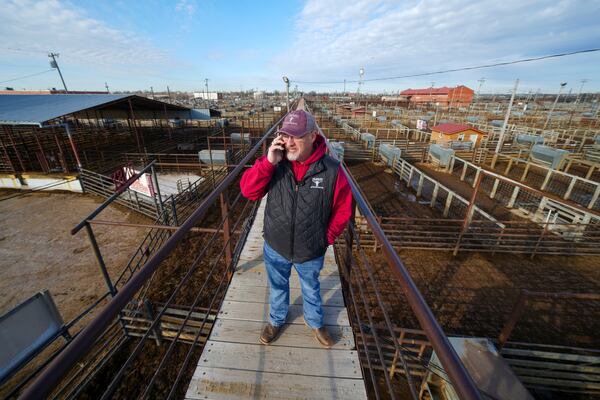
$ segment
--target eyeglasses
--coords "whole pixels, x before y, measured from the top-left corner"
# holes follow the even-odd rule
[[[299,137],[293,136],[285,134],[281,133],[283,134],[280,134],[281,138],[285,141],[289,141],[290,139],[296,141],[300,141],[306,139],[309,135],[310,133],[303,135],[305,136]]]

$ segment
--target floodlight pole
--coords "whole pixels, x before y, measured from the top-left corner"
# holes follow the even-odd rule
[[[483,84],[485,81],[485,77],[484,79],[483,77],[478,80],[479,84],[476,94],[475,100],[472,102],[471,106],[471,110],[473,110],[475,105],[475,102],[479,103],[480,96],[480,92]]]
[[[58,72],[64,87],[65,91],[67,94],[69,93],[67,87],[56,59],[59,55],[59,54],[50,52],[52,53],[49,53],[48,56],[52,58],[51,66],[52,68],[56,68]]]
[[[567,83],[566,82],[562,82],[561,84],[560,82],[560,88],[558,93],[556,97],[552,107],[549,113],[548,114],[546,121],[543,127],[543,130],[545,130],[549,122],[556,105],[564,87],[565,87]]]
[[[287,76],[283,76],[282,78],[286,85],[286,98],[287,110],[288,114],[290,110],[289,91],[289,86],[290,82],[288,77]]]
[[[511,97],[505,117],[504,121],[496,148],[494,157],[496,157],[501,150],[510,114],[514,100],[520,79],[516,79],[514,87],[512,93]]]
[[[210,101],[209,97],[208,80],[210,79],[206,78],[203,80],[205,81],[206,95],[207,108],[210,110]]]

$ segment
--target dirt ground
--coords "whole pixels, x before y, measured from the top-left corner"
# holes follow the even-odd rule
[[[17,192],[1,191],[0,196],[0,294],[0,314],[4,313],[41,290],[49,290],[65,322],[76,316],[107,290],[106,286],[85,230],[71,236],[70,230],[101,203],[100,197],[68,193],[38,193],[12,198]],[[96,225],[94,229],[98,243],[111,277],[114,281],[137,247],[146,233],[144,229]],[[110,206],[98,216],[103,220],[149,223],[148,219],[119,206]]]
[[[527,255],[462,252],[455,257],[448,251],[414,250],[399,250],[399,254],[438,320],[449,334],[473,335],[497,338],[522,289],[543,292],[563,292],[600,293],[600,257],[536,256],[533,261]],[[586,301],[545,301],[535,300],[521,317],[510,340],[556,345],[600,348],[600,302]],[[404,185],[397,185],[398,178],[384,167],[366,163],[353,163],[350,168],[376,213],[382,216],[442,218],[440,214],[426,205],[419,204],[412,193],[407,191]],[[375,268],[381,289],[386,295],[398,325],[417,328],[418,324],[403,296],[399,296],[398,283],[390,275],[387,263],[381,252],[369,252],[369,260]]]
[[[353,176],[359,185],[363,193],[367,198],[377,216],[415,217],[416,218],[442,218],[435,210],[429,207],[419,204],[414,194],[406,190],[406,185],[400,181],[399,177],[383,165],[376,165],[370,162],[346,162]]]
[[[495,255],[478,253],[462,253],[454,257],[450,252],[419,250],[400,250],[398,254],[408,269],[414,281],[446,333],[458,335],[482,336],[497,339],[522,289],[543,292],[561,292],[600,293],[600,258],[541,256],[531,260],[527,257],[510,254]],[[600,347],[600,302],[563,300],[553,301],[533,299],[520,318],[510,338],[514,341],[580,347],[596,349]],[[369,252],[369,259],[376,267],[379,284],[396,317],[396,323],[401,326],[419,328],[403,296],[398,296],[398,284],[390,275],[387,263],[381,253]]]

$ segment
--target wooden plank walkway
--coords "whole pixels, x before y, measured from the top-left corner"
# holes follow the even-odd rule
[[[293,268],[290,283],[290,308],[287,320],[278,339],[270,345],[266,346],[259,343],[258,338],[264,324],[268,321],[269,307],[268,300],[269,292],[262,252],[263,241],[262,234],[266,196],[262,201],[255,220],[244,247],[233,278],[187,391],[185,399],[367,399],[366,390],[342,293],[337,265],[331,248],[327,251],[324,267],[321,273],[321,288],[325,323],[336,343],[331,349],[322,348],[314,338],[310,328],[304,325],[302,313],[302,298],[297,274]]]

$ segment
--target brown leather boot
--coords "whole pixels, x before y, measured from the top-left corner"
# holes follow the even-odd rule
[[[325,327],[320,327],[322,328],[313,329],[314,335],[316,339],[323,347],[330,348],[335,344],[334,340],[331,337],[327,331]]]
[[[259,338],[259,341],[263,344],[267,345],[274,341],[279,333],[280,329],[280,327],[276,327],[272,325],[268,322],[264,327]]]

